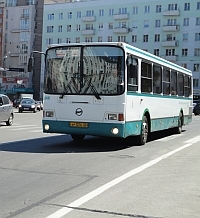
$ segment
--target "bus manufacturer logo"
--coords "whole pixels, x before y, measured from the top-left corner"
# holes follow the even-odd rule
[[[83,110],[81,108],[77,108],[75,112],[75,113],[77,116],[81,116],[83,114]]]

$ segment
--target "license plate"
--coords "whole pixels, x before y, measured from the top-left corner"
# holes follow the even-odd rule
[[[88,123],[84,122],[70,122],[70,127],[74,127],[83,128],[88,128]]]
[[[29,108],[24,108],[24,110],[29,110]]]

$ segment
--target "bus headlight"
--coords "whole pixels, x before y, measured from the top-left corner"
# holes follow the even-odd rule
[[[47,124],[45,124],[44,127],[45,130],[49,130],[49,125]]]
[[[113,128],[111,131],[112,133],[116,135],[117,134],[119,133],[119,129],[117,128]]]
[[[45,111],[44,113],[44,117],[54,117],[54,111]]]
[[[117,120],[117,114],[108,114],[108,120]]]

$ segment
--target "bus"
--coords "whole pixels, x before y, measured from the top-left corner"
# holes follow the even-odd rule
[[[53,44],[48,47],[45,53],[44,103],[42,123],[44,133],[53,133],[70,134],[73,140],[83,140],[86,135],[106,137],[112,137],[138,139],[140,144],[143,145],[147,142],[149,134],[152,132],[169,129],[173,129],[173,133],[180,134],[182,131],[182,126],[189,124],[192,120],[193,91],[192,88],[192,72],[189,70],[145,51],[123,42],[106,42],[94,43]]]

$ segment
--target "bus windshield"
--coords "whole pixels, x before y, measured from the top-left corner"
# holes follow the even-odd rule
[[[114,46],[85,45],[78,46],[65,46],[53,47],[47,50],[46,61],[46,68],[44,88],[44,92],[48,94],[57,94],[66,95],[70,94],[83,95],[93,95],[100,99],[100,95],[118,95],[124,93],[124,52],[122,48]]]

